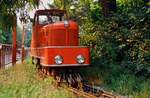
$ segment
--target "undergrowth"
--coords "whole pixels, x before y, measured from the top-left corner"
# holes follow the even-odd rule
[[[116,64],[113,64],[108,67],[110,68],[103,66],[92,66],[88,68],[82,70],[83,75],[87,77],[85,78],[91,83],[95,85],[98,85],[102,87],[108,91],[112,92],[117,93],[124,96],[131,96],[131,98],[149,98],[150,96],[150,80],[148,77],[147,79],[143,77],[138,77],[129,73],[126,69],[121,68],[120,66]]]

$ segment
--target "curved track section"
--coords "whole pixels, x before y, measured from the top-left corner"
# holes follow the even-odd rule
[[[47,68],[43,67],[44,68],[40,69],[40,73],[41,72],[45,75],[53,77],[55,80],[55,85],[59,88],[63,88],[68,90],[69,91],[73,92],[77,98],[125,98],[121,96],[110,92],[108,92],[101,88],[96,86],[92,86],[86,83],[84,83],[84,81],[80,74],[72,71],[67,71],[59,73],[54,70],[51,70]]]

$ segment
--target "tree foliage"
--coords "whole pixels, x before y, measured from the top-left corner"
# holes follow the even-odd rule
[[[91,8],[94,6],[90,6],[90,10],[86,13],[89,14],[84,18],[84,22],[82,22],[81,27],[81,42],[83,45],[87,45],[92,47],[92,60],[94,66],[95,62],[102,67],[103,65],[108,68],[110,64],[119,64],[123,69],[127,69],[132,73],[136,75],[144,76],[149,77],[150,69],[149,55],[150,57],[149,51],[150,35],[149,37],[150,31],[150,13],[146,7],[145,9],[145,6],[142,0],[135,1],[135,0],[120,0],[117,2],[118,4],[117,12],[113,13],[111,17],[103,17],[102,12],[103,11],[98,9],[100,8]],[[93,13],[95,14],[90,14]]]
[[[17,21],[17,18],[16,13],[19,13],[20,10],[18,9],[25,7],[27,4],[33,7],[37,6],[39,2],[39,0],[1,0],[0,3],[1,8],[0,9],[0,31],[1,29],[0,34],[1,35],[0,38],[1,39],[0,42],[4,43],[2,42],[5,42],[5,44],[7,39],[8,42],[7,43],[11,43],[12,42],[8,40],[11,39],[11,37],[8,37],[12,30],[12,26],[15,25],[16,25]]]

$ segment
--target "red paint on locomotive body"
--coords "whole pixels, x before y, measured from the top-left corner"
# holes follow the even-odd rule
[[[43,27],[43,31],[42,33],[46,35],[47,38],[45,38],[48,46],[78,46],[78,26],[75,22],[71,21],[68,21],[68,25],[69,23],[68,27],[66,27],[64,26],[64,22],[60,22],[47,25],[48,26]]]
[[[88,47],[80,46],[79,45],[78,38],[79,30],[78,25],[76,22],[72,21],[68,21],[64,19],[66,15],[66,12],[62,10],[52,9],[50,10],[40,10],[36,11],[34,18],[33,27],[32,37],[31,44],[31,56],[35,58],[39,58],[42,66],[56,67],[73,66],[88,66],[90,63],[90,51]]]

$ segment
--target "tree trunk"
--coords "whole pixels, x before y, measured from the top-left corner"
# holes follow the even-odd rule
[[[23,25],[22,36],[22,61],[21,59],[22,63],[23,63],[25,55],[24,44],[25,38],[24,40],[25,36],[25,30]]]
[[[1,69],[2,61],[1,62],[2,54],[1,56],[2,49],[2,45],[0,43],[0,67]]]
[[[63,8],[62,6],[63,10],[66,10],[66,0],[63,0],[62,3]]]
[[[99,0],[100,4],[101,4],[103,16],[107,16],[106,17],[110,15],[111,13],[115,12],[117,7],[116,4],[116,0]]]
[[[17,47],[17,43],[16,39],[17,41],[16,37],[17,33],[16,29],[16,25],[14,25],[12,29],[13,29],[13,41],[12,54],[12,65],[15,65],[16,63],[16,59]]]

